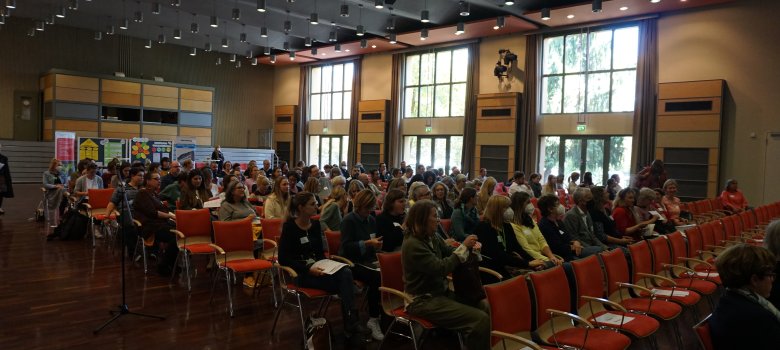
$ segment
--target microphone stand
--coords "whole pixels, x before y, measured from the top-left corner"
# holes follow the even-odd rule
[[[120,305],[118,305],[117,310],[110,310],[109,312],[112,316],[109,320],[93,331],[93,334],[97,335],[101,330],[121,317],[125,315],[133,315],[143,317],[165,320],[165,317],[140,313],[130,311],[126,301],[125,265],[125,260],[127,260],[122,253],[121,262],[121,288],[122,292]],[[118,189],[122,196],[122,200],[120,203],[120,213],[118,229],[118,235],[120,235],[121,249],[124,251],[126,247],[125,244],[124,220],[123,216],[127,214],[131,224],[133,221],[133,217],[130,211],[129,203],[125,189],[125,183],[120,170],[117,174],[121,185]]]

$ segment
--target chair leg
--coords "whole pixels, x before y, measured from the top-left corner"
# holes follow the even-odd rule
[[[213,300],[215,288],[219,275],[218,271],[215,271],[219,268],[215,266],[212,279],[212,285],[210,299],[209,303],[213,302]]]
[[[281,301],[279,306],[275,312],[274,320],[273,325],[271,330],[271,334],[272,336],[275,332],[275,330],[278,320],[278,319],[282,310],[282,307],[284,303],[284,294],[282,294],[281,297]]]
[[[407,323],[410,333],[411,339],[413,343],[414,350],[418,350],[417,338],[416,337],[415,333],[414,326],[413,322],[409,321],[407,321]]]
[[[89,225],[90,232],[89,232],[92,237],[92,247],[95,248],[96,246],[96,239],[94,229],[94,218],[90,217],[90,227]]]
[[[188,254],[188,252],[185,248],[184,253],[185,271],[187,282],[188,293],[191,292],[191,278],[190,274],[191,264],[191,254]]]
[[[227,293],[229,305],[229,313],[230,317],[233,317],[233,305],[232,301],[231,284],[230,270],[226,268],[225,270],[226,274]]]
[[[298,305],[297,305],[301,322],[302,336],[304,346],[306,344],[307,344],[306,334],[305,321],[303,313],[303,307],[300,296],[300,293],[296,293],[297,301]]]
[[[180,257],[182,254],[186,254],[184,249],[180,249],[179,253],[176,257],[173,266],[174,266],[174,270],[171,274],[169,281],[169,283],[173,283],[174,278],[176,274],[175,273],[175,268],[178,264]]]

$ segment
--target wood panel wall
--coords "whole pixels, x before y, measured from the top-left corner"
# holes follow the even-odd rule
[[[290,142],[290,148],[291,162],[295,157],[296,153],[295,146],[295,132],[297,127],[296,122],[298,118],[298,105],[282,105],[274,107],[274,121],[273,128],[274,148],[278,150],[277,142]]]
[[[720,182],[719,177],[721,126],[725,80],[707,80],[705,81],[659,83],[656,128],[656,158],[663,160],[666,150],[671,148],[686,149],[696,148],[709,150],[706,178],[696,179],[682,179],[690,181],[707,181],[707,197],[713,197],[717,195]],[[674,103],[711,103],[711,108],[688,108],[684,110],[676,110],[672,107]],[[682,166],[704,166],[704,164],[678,164]],[[684,182],[679,185],[684,186]]]
[[[520,110],[520,93],[498,93],[496,94],[481,94],[477,96],[476,138],[473,166],[470,170],[471,174],[478,174],[483,162],[481,152],[482,146],[505,146],[509,147],[507,167],[496,173],[488,173],[488,176],[492,176],[501,181],[511,177],[516,169],[518,151],[517,146],[517,139],[519,123],[518,118]]]
[[[364,162],[362,159],[362,145],[366,143],[379,143],[380,162],[386,161],[387,157],[386,141],[387,137],[386,132],[387,128],[386,117],[389,112],[390,100],[368,100],[360,101],[358,106],[357,151],[357,162]],[[378,119],[371,119],[368,115],[376,115],[380,115]]]

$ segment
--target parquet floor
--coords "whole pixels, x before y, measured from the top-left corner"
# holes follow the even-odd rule
[[[209,302],[211,280],[205,270],[206,258],[193,260],[199,269],[198,277],[193,280],[192,293],[187,293],[186,286],[177,280],[172,283],[156,274],[152,268],[146,277],[141,267],[127,264],[127,303],[132,311],[165,316],[166,320],[161,321],[128,315],[110,325],[99,334],[93,336],[93,330],[110,318],[109,310],[114,310],[121,301],[120,256],[99,240],[96,250],[86,241],[46,241],[44,224],[31,221],[33,210],[40,199],[37,185],[14,185],[17,198],[5,200],[4,207],[6,214],[0,217],[0,349],[301,349],[300,325],[295,311],[291,306],[283,310],[276,335],[270,334],[274,311],[269,287],[264,289],[255,297],[250,289],[239,286],[234,295],[235,318],[228,317],[224,282],[217,285],[213,304]],[[334,335],[334,349],[376,349],[380,343],[356,344],[343,342],[338,304],[334,301],[327,313]],[[425,349],[457,349],[457,338],[445,332],[430,336],[424,345]],[[411,343],[395,336],[385,342],[383,349],[412,349]],[[682,327],[685,348],[696,349],[695,337],[689,327]],[[670,331],[662,329],[658,337],[660,348],[671,349]],[[632,349],[648,348],[645,343],[634,343]],[[691,323],[691,315],[686,315],[686,323]],[[307,304],[310,311],[317,305]],[[385,328],[390,320],[384,319]]]

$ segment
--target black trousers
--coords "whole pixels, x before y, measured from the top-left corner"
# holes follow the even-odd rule
[[[380,303],[380,295],[379,288],[381,284],[381,275],[379,271],[365,266],[358,263],[356,263],[352,270],[354,279],[363,282],[366,286],[367,290],[368,308],[370,317],[379,317],[382,311]]]

